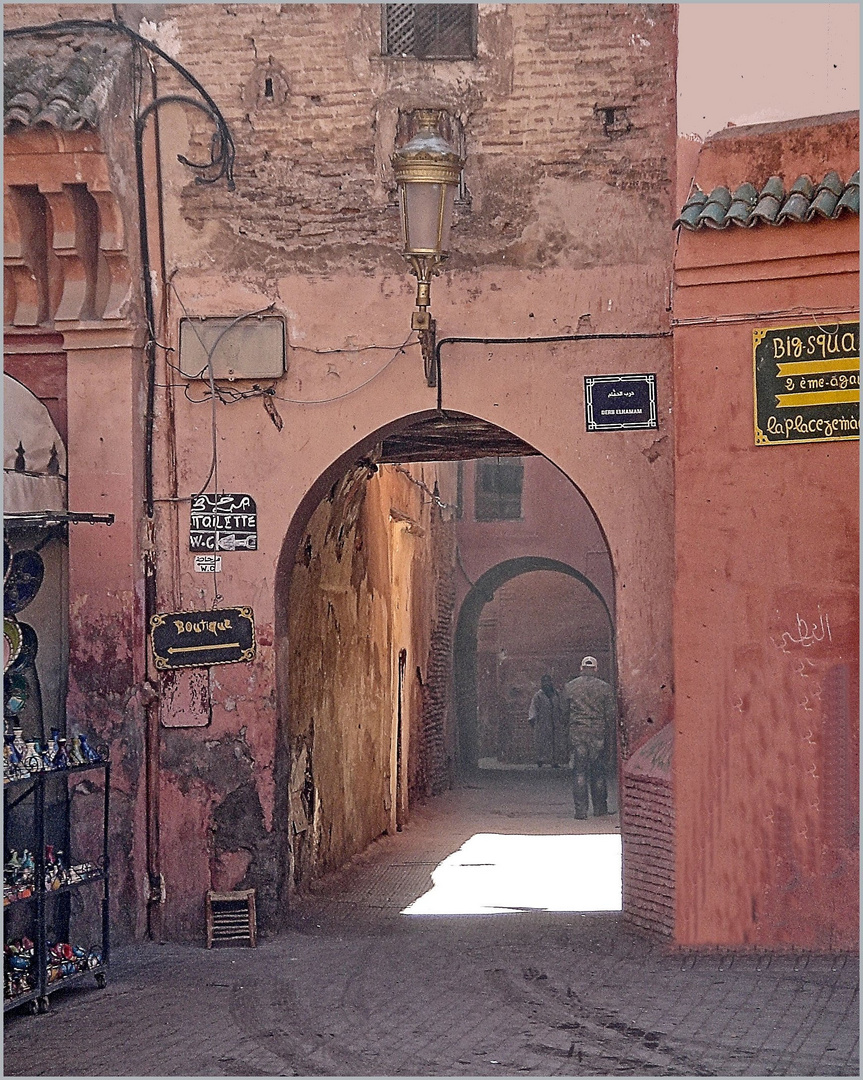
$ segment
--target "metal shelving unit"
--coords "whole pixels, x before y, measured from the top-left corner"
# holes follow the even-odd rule
[[[108,836],[110,781],[110,764],[105,753],[102,760],[64,768],[36,771],[29,776],[4,781],[4,828],[6,843],[4,863],[9,856],[8,830],[16,810],[18,817],[29,814],[30,820],[23,823],[32,838],[34,853],[34,880],[31,895],[4,900],[4,940],[8,940],[11,911],[27,904],[32,910],[31,918],[22,920],[32,929],[34,986],[30,990],[11,997],[4,996],[4,1012],[29,1004],[32,1012],[47,1012],[50,994],[78,983],[87,976],[93,976],[98,987],[105,987],[110,953],[109,918],[109,871]],[[64,829],[68,838],[70,814],[76,792],[69,792],[69,779],[94,771],[102,771],[104,775],[102,790],[101,853],[97,863],[79,864],[90,867],[78,880],[65,882],[55,887],[46,885],[46,845],[57,843],[51,827],[46,821],[46,796],[53,797],[53,806],[65,807]],[[99,963],[53,978],[50,968],[58,965],[50,956],[49,928],[59,922],[68,928],[71,917],[69,911],[59,911],[59,905],[71,903],[72,894],[81,893],[84,898],[101,884],[99,923],[101,928]],[[32,795],[32,809],[24,805]],[[74,869],[72,858],[67,857],[69,868]]]

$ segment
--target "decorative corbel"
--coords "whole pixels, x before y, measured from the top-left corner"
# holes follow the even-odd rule
[[[81,224],[76,210],[75,197],[70,186],[64,185],[60,191],[47,191],[43,193],[50,209],[53,228],[52,249],[59,262],[61,272],[62,290],[53,313],[55,321],[76,321],[82,318],[87,299],[88,281],[85,253],[86,237],[81,236]]]
[[[108,190],[94,190],[89,193],[95,202],[98,212],[98,247],[96,267],[95,304],[96,317],[111,319],[121,318],[130,298],[132,284],[126,247],[125,229],[120,209],[112,192]]]

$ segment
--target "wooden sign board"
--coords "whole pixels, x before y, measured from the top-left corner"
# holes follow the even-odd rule
[[[152,615],[150,622],[151,641],[155,665],[158,670],[206,666],[247,661],[254,659],[256,646],[253,611],[248,606],[209,611],[162,613]]]

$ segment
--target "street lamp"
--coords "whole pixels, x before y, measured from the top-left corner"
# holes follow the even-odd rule
[[[435,385],[433,358],[436,326],[429,312],[431,278],[448,255],[448,245],[455,194],[464,162],[436,129],[441,114],[435,110],[419,110],[416,114],[418,131],[408,143],[394,153],[391,160],[399,190],[404,246],[403,252],[417,280],[416,310],[412,313],[411,328],[419,332],[428,384]]]

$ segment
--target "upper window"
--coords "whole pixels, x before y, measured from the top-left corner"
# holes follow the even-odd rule
[[[411,4],[383,4],[383,31],[382,54],[390,56],[411,57],[421,59],[473,59],[476,54],[476,4],[460,4],[415,3]]]
[[[521,518],[523,475],[524,468],[521,457],[504,457],[478,460],[476,467],[475,494],[475,517],[477,521],[508,520],[516,520]]]

